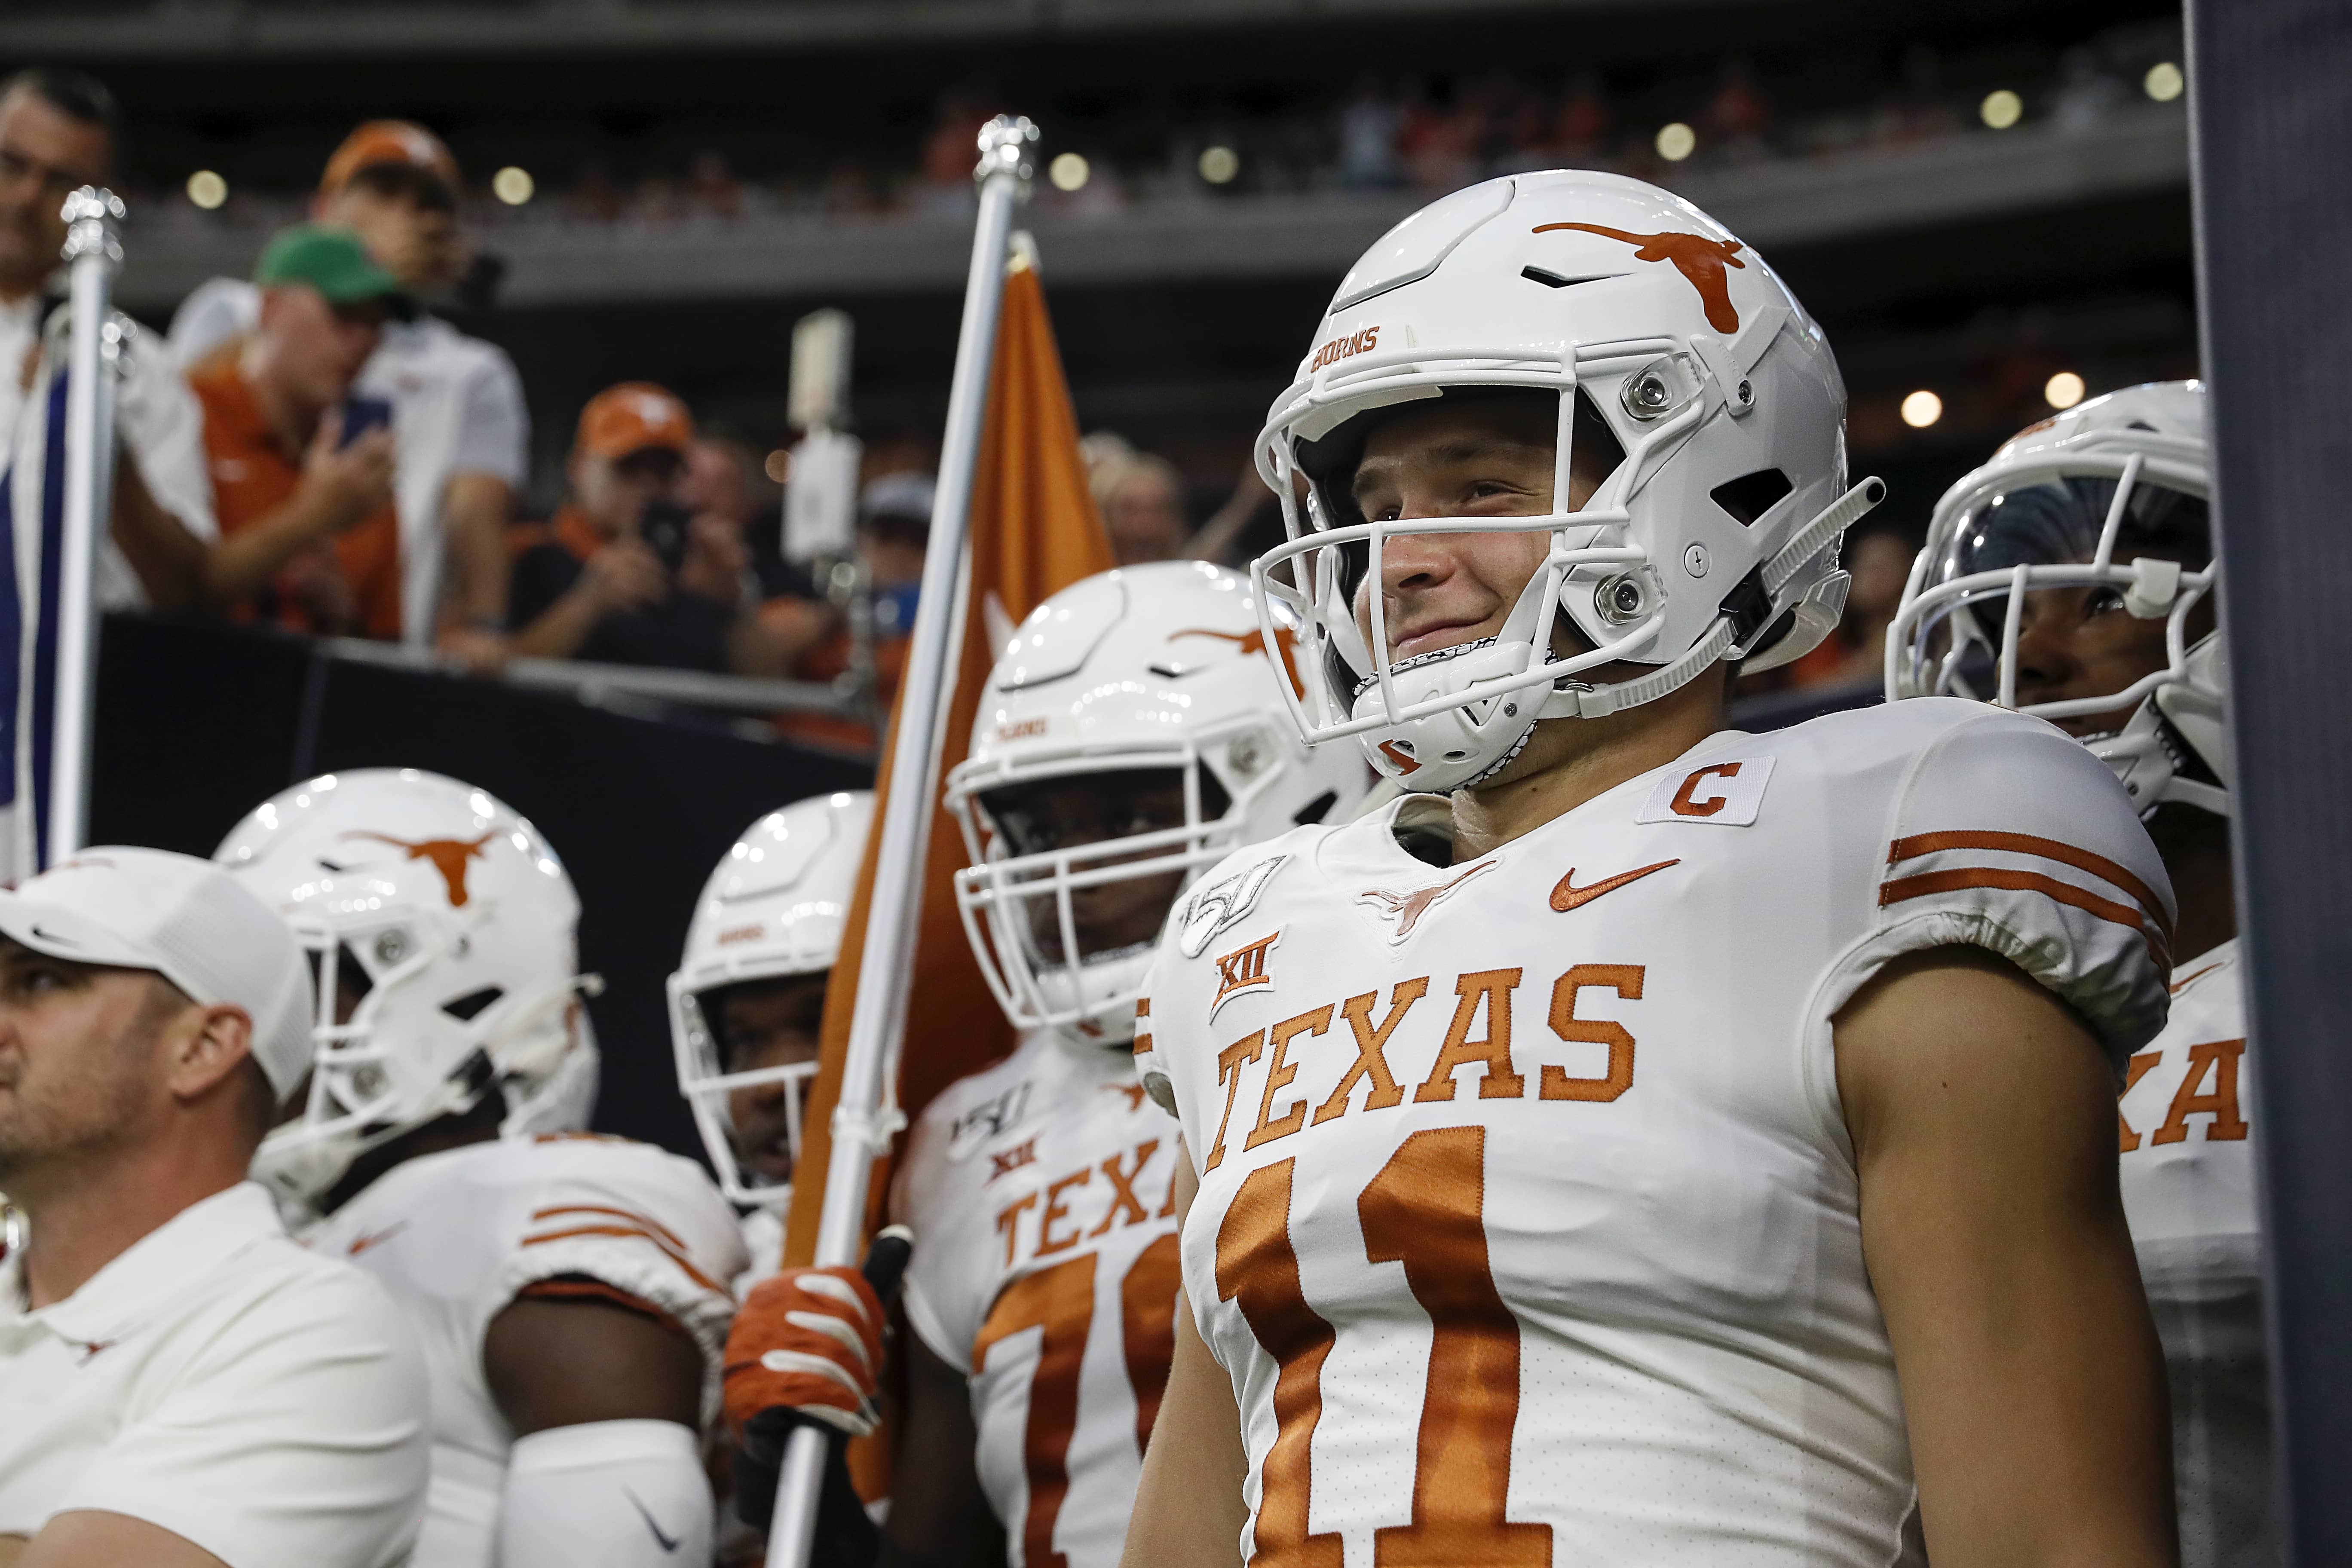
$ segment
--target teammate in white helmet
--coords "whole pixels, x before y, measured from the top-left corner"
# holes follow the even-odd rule
[[[1318,742],[1353,738],[1415,795],[1348,826],[1301,828],[1213,868],[1171,921],[1140,1002],[1138,1070],[1180,1118],[1192,1163],[1178,1189],[1187,1303],[1125,1559],[1146,1564],[1405,1563],[1867,1565],[2170,1561],[2162,1378],[2107,1153],[2116,1070],[2162,1026],[2172,909],[2161,864],[2114,775],[2053,728],[1975,703],[1920,700],[1748,736],[1725,724],[1732,671],[1801,656],[1835,623],[1837,537],[1881,490],[1843,475],[1843,384],[1822,333],[1759,256],[1686,201],[1622,176],[1555,171],[1457,191],[1392,230],[1349,272],[1260,447],[1292,533],[1256,570],[1306,620],[1298,720]]]
[[[1294,629],[1281,615],[1263,625],[1247,579],[1203,563],[1160,563],[1101,574],[1055,595],[1023,624],[989,679],[968,759],[950,772],[945,798],[964,828],[970,859],[956,886],[976,957],[1021,1041],[1012,1057],[950,1087],[924,1110],[911,1135],[891,1206],[916,1237],[905,1283],[907,1395],[881,1561],[895,1563],[983,1563],[998,1549],[1014,1568],[1108,1568],[1117,1561],[1170,1354],[1177,1289],[1176,1129],[1135,1085],[1130,1058],[1136,1001],[1158,932],[1181,892],[1235,847],[1307,823],[1344,819],[1371,780],[1359,759],[1341,751],[1308,752],[1283,714],[1283,689],[1296,679]],[[877,1309],[865,1294],[857,1307],[803,1304],[846,1321],[829,1347],[837,1379],[806,1384],[803,1413],[850,1426],[879,1369],[863,1350]],[[827,1342],[804,1332],[793,1349],[822,1357]],[[747,1359],[740,1329],[730,1362]]]
[[[838,952],[875,806],[871,791],[855,791],[814,797],[762,816],[731,847],[714,869],[695,909],[678,969],[667,984],[677,1075],[723,1193],[742,1209],[751,1279],[772,1275],[780,1266],[782,1213],[789,1204],[806,1090],[816,1071],[828,979]]]
[[[2270,1431],[2260,1289],[2260,1230],[2254,1179],[2255,1084],[2235,941],[2222,633],[2218,629],[2204,391],[2198,382],[2137,385],[2088,402],[2019,435],[1942,498],[1889,640],[1889,698],[1970,694],[2051,720],[2110,764],[2139,806],[2179,901],[2171,1011],[2167,1029],[2127,1062],[2118,1131],[2123,1199],[2170,1373],[2174,1468],[2183,1564],[2199,1568],[2278,1561],[2271,1514]]]
[[[299,1114],[265,1139],[253,1171],[288,1203],[322,1214],[309,1244],[374,1273],[409,1316],[425,1346],[433,1419],[432,1476],[415,1562],[436,1568],[664,1564],[708,1560],[713,1517],[699,1436],[716,1410],[719,1357],[745,1254],[732,1212],[696,1163],[640,1143],[584,1134],[596,1079],[574,944],[579,900],[554,851],[528,822],[482,790],[416,770],[368,770],[318,777],[265,802],[232,831],[215,857],[291,922],[316,963],[315,1058]]]

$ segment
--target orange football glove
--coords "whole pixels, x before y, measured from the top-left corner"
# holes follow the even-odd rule
[[[751,1419],[771,1409],[786,1408],[854,1436],[867,1436],[877,1422],[876,1398],[883,1361],[883,1308],[874,1289],[857,1269],[837,1267],[792,1269],[755,1284],[737,1312],[728,1340],[723,1367],[725,1416],[739,1443]]]

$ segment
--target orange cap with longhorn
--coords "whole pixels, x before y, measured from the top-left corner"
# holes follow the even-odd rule
[[[405,165],[435,175],[455,191],[459,183],[458,167],[442,140],[423,127],[408,121],[383,120],[365,122],[351,132],[330,158],[320,183],[320,193],[331,195],[341,190],[360,170],[385,164]]]
[[[575,443],[578,449],[598,457],[617,458],[647,449],[663,449],[684,455],[694,438],[692,419],[684,403],[667,389],[650,383],[630,382],[611,386],[592,398],[581,415]]]

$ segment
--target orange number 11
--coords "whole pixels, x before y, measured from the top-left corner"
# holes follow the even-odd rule
[[[1406,1285],[1432,1322],[1433,1335],[1419,1430],[1411,1523],[1375,1531],[1377,1568],[1416,1568],[1472,1563],[1538,1568],[1550,1561],[1550,1526],[1505,1521],[1519,1379],[1519,1329],[1494,1284],[1483,1226],[1484,1128],[1428,1129],[1410,1135],[1360,1194],[1358,1206],[1369,1262],[1403,1264]],[[1311,1437],[1321,1413],[1320,1373],[1335,1333],[1304,1299],[1287,1226],[1295,1160],[1285,1160],[1250,1173],[1220,1225],[1216,1263],[1220,1300],[1236,1300],[1253,1335],[1280,1366],[1274,1398],[1278,1433],[1264,1461],[1251,1568],[1340,1568],[1339,1539],[1308,1532]]]

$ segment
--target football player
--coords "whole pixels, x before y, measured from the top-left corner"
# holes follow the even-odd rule
[[[1761,258],[1689,203],[1630,178],[1557,171],[1491,181],[1448,195],[1382,238],[1348,276],[1260,447],[1292,533],[1256,570],[1301,612],[1302,728],[1319,742],[1360,736],[1379,767],[1418,793],[1349,826],[1300,828],[1212,868],[1172,916],[1139,1006],[1138,1070],[1180,1118],[1196,1181],[1180,1183],[1186,1310],[1129,1537],[1131,1563],[1373,1563],[1870,1565],[2170,1561],[2162,1371],[2107,1156],[2116,1071],[2162,1026],[2173,911],[2162,866],[2114,774],[2053,728],[1975,703],[1921,700],[1749,736],[1725,723],[1730,675],[1800,656],[1835,623],[1837,537],[1883,489],[1843,475],[1843,389],[1825,337]]]
[[[266,802],[230,832],[215,858],[289,918],[316,963],[315,1059],[299,1113],[267,1137],[253,1171],[287,1203],[324,1215],[306,1239],[374,1273],[412,1319],[426,1349],[433,1421],[432,1474],[416,1562],[439,1565],[671,1564],[709,1559],[712,1498],[700,1461],[699,1434],[716,1405],[719,1353],[734,1306],[728,1286],[746,1259],[733,1214],[697,1164],[641,1143],[582,1134],[593,1101],[597,1060],[579,996],[593,982],[576,972],[577,896],[554,851],[528,822],[483,791],[418,770],[365,770],[312,779]]]
[[[2229,758],[2202,385],[2179,382],[2134,386],[2083,404],[2018,436],[1942,498],[1889,643],[1889,697],[1976,694],[2056,722],[2112,767],[2141,811],[2179,900],[2172,1006],[2166,1030],[2127,1062],[2119,1134],[2123,1198],[2170,1374],[2174,1464],[2183,1563],[2193,1567],[2277,1560],[2270,1513],[2270,1440],[2254,1171],[2254,1078],[2239,977],[2229,823]]]
[[[876,803],[870,791],[816,796],[767,815],[750,827],[714,868],[692,918],[680,962],[667,986],[677,1075],[723,1194],[741,1209],[751,1279],[777,1272],[806,1089],[816,1072],[829,974],[837,955]]]
[[[1175,1128],[1136,1086],[1130,1058],[1136,999],[1160,930],[1178,895],[1207,867],[1244,845],[1299,825],[1345,817],[1370,781],[1360,761],[1340,752],[1309,752],[1283,715],[1283,689],[1296,679],[1293,629],[1284,616],[1262,626],[1247,579],[1202,562],[1155,563],[1102,574],[1056,594],[1026,620],[991,675],[968,760],[950,772],[945,800],[964,828],[970,858],[956,889],[975,953],[1021,1043],[1010,1058],[954,1085],[928,1106],[912,1132],[891,1205],[917,1239],[905,1283],[907,1396],[881,1561],[949,1565],[1001,1560],[1019,1568],[1109,1568],[1118,1561],[1146,1441],[1168,1370],[1178,1278],[1173,1179],[1181,1164]],[[836,1424],[872,1395],[871,1329],[879,1309],[801,1305],[836,1317],[833,1409],[803,1407]],[[737,1332],[730,1365],[747,1360],[746,1332]],[[797,1351],[821,1356],[823,1342],[804,1333]]]

